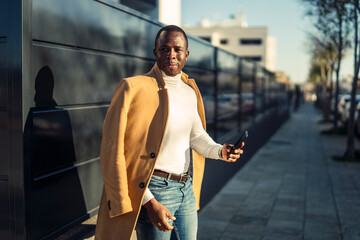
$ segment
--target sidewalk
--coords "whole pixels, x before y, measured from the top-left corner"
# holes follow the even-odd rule
[[[291,117],[251,159],[199,213],[199,223],[198,240],[216,239],[227,240],[235,239],[244,240],[360,240],[360,163],[345,163],[332,160],[332,155],[340,155],[344,153],[346,145],[346,136],[320,134],[321,130],[330,128],[332,124],[318,124],[322,116],[310,103],[301,107]],[[96,215],[84,223],[61,236],[56,240],[75,239],[93,239]],[[360,142],[356,139],[356,147],[360,150]]]
[[[340,155],[345,152],[346,144],[346,136],[320,134],[321,130],[330,128],[332,124],[320,124],[321,114],[310,104],[301,106],[298,112],[293,113],[291,117],[253,157],[226,185],[199,214],[199,240],[212,239],[275,240],[295,240],[299,239],[310,240],[360,240],[360,163],[340,162],[332,160],[332,155]],[[360,148],[359,140],[356,140],[356,148]]]

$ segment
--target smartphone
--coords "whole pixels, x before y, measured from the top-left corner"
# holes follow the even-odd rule
[[[233,154],[236,148],[237,149],[238,149],[248,136],[248,131],[247,130],[243,131],[243,132],[240,137],[233,146],[230,147],[231,151],[228,154],[228,159],[230,156],[230,154]]]
[[[238,140],[234,145],[235,150],[236,149],[240,147],[242,143],[242,142],[246,141],[245,140],[248,136],[248,132],[246,129],[242,134]]]

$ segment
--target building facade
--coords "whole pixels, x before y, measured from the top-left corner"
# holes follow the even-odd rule
[[[277,71],[275,74],[276,80],[278,83],[282,83],[287,85],[291,85],[292,84],[291,81],[290,77],[286,75],[286,73],[282,71]]]
[[[189,27],[185,26],[184,29],[187,33],[201,38],[209,42],[213,45],[221,48],[242,57],[242,58],[254,61],[259,63],[270,71],[276,71],[276,40],[274,37],[268,36],[268,31],[267,27],[248,27],[243,14],[239,13],[230,18],[220,22],[212,22],[207,19],[202,19],[201,23],[196,27]]]

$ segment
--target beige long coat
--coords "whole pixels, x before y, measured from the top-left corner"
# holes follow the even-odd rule
[[[97,240],[130,239],[135,227],[144,194],[152,175],[158,154],[161,148],[168,117],[168,93],[160,70],[156,64],[151,71],[144,75],[123,79],[120,83],[114,94],[104,122],[100,157],[104,183],[104,187],[100,204],[95,237]],[[199,210],[199,201],[205,163],[205,158],[193,151],[192,173],[193,177],[193,188]],[[202,99],[198,87],[193,79],[189,79],[184,72],[180,78],[195,90],[197,98],[197,106],[199,115],[205,129],[205,113]]]

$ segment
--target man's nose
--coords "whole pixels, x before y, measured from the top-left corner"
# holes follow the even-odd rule
[[[176,57],[175,53],[176,55],[175,50],[176,49],[171,49],[169,53],[169,57],[170,59],[174,59]]]

